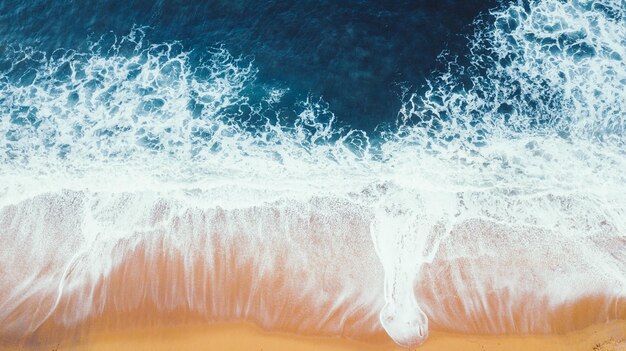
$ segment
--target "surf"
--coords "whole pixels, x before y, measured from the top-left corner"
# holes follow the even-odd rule
[[[402,347],[423,344],[431,329],[482,334],[545,334],[577,330],[595,323],[626,318],[626,190],[624,146],[626,65],[624,11],[619,2],[532,2],[504,4],[476,22],[467,57],[442,56],[447,68],[432,75],[425,92],[404,90],[396,124],[373,132],[349,128],[322,98],[311,96],[284,109],[284,88],[257,84],[258,70],[250,59],[231,55],[223,46],[210,47],[198,59],[179,42],[151,43],[144,37],[149,28],[135,27],[128,35],[92,41],[87,51],[61,49],[48,53],[27,47],[5,47],[0,68],[0,248],[0,335],[8,344],[47,335],[80,333],[99,323],[117,325],[120,314],[133,316],[124,323],[143,325],[162,316],[208,322],[248,320],[270,330],[365,339],[388,335]]]

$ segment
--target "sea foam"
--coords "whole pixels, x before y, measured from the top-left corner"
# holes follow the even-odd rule
[[[447,68],[432,75],[425,93],[405,92],[396,126],[368,133],[341,125],[326,102],[312,96],[284,111],[281,88],[256,85],[257,70],[249,59],[234,57],[220,45],[196,56],[177,42],[150,44],[140,26],[124,37],[108,36],[94,41],[87,52],[61,49],[48,54],[20,46],[6,47],[0,65],[0,291],[0,336],[9,341],[25,337],[50,323],[70,330],[97,316],[133,311],[149,300],[158,311],[187,310],[212,321],[251,320],[267,328],[359,338],[385,331],[401,346],[418,345],[426,340],[430,328],[477,333],[546,333],[572,330],[597,322],[626,317],[626,158],[623,151],[626,110],[626,28],[622,2],[550,1],[505,4],[476,21],[467,57],[442,56]],[[581,301],[588,301],[589,312],[577,314]],[[123,288],[131,280],[136,289]]]

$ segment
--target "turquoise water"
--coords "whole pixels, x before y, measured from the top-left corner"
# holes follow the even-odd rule
[[[430,328],[477,333],[549,333],[622,317],[626,287],[626,158],[624,154],[626,118],[626,28],[623,1],[545,1],[470,4],[414,2],[392,5],[369,2],[262,3],[210,2],[200,5],[119,3],[0,3],[0,260],[0,300],[0,336],[11,340],[32,332],[49,320],[69,328],[104,310],[127,311],[138,306],[137,296],[113,303],[93,293],[138,250],[182,265],[160,291],[152,282],[136,287],[163,312],[182,306],[211,320],[247,319],[266,327],[354,337],[384,329],[399,345],[424,343]],[[249,294],[228,295],[216,288],[232,277],[212,260],[227,251],[233,271],[249,264],[255,268]],[[551,319],[590,295],[598,298],[599,307],[584,318],[554,325]],[[267,305],[270,296],[319,311],[316,315]],[[284,270],[287,276],[277,292],[262,284]],[[24,316],[19,310],[38,300],[36,312]],[[146,265],[147,282],[158,281],[158,274]]]
[[[477,2],[447,1],[436,2],[422,1],[375,2],[367,1],[218,1],[198,2],[176,1],[121,1],[59,2],[35,1],[19,2],[5,1],[0,6],[0,36],[4,45],[24,45],[49,52],[58,48],[86,50],[86,38],[98,38],[106,34],[108,41],[114,41],[112,34],[119,36],[127,35],[135,26],[149,26],[146,42],[155,43],[180,41],[186,51],[193,51],[194,59],[206,58],[208,49],[221,44],[233,55],[249,58],[259,70],[257,84],[289,89],[290,104],[285,101],[284,110],[291,112],[293,103],[311,96],[324,98],[344,123],[359,128],[372,129],[382,122],[394,121],[400,105],[401,85],[419,87],[425,83],[425,79],[437,65],[436,58],[445,48],[465,53],[466,34],[471,33],[473,19],[496,5],[494,1]]]

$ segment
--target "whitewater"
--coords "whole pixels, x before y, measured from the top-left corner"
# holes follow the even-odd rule
[[[445,69],[433,73],[424,92],[404,88],[396,123],[368,132],[343,125],[324,98],[312,95],[294,104],[288,114],[280,105],[286,88],[257,84],[258,70],[250,58],[233,56],[220,44],[192,54],[181,42],[150,43],[144,35],[151,30],[137,25],[129,34],[92,38],[88,50],[59,49],[49,53],[18,45],[2,47],[0,62],[0,340],[10,344],[34,334],[44,326],[72,331],[97,316],[128,313],[148,304],[162,313],[181,310],[209,322],[245,320],[273,330],[364,339],[383,330],[400,346],[423,344],[431,329],[482,334],[542,334],[571,331],[609,320],[626,319],[626,7],[622,0],[508,2],[477,19],[466,57],[442,52]]]

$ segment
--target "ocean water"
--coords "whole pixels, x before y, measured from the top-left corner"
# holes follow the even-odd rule
[[[622,0],[572,1],[462,2],[372,2],[210,1],[198,5],[173,2],[0,2],[0,341],[10,345],[46,330],[85,331],[93,320],[150,309],[163,314],[179,312],[210,322],[249,320],[267,329],[365,339],[383,333],[404,347],[424,343],[430,329],[486,334],[560,333],[626,316],[626,6]]]

